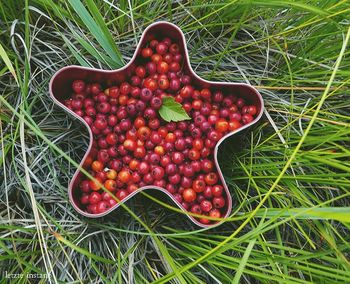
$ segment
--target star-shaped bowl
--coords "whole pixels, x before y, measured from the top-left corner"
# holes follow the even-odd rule
[[[247,84],[241,83],[215,82],[202,79],[194,72],[190,64],[185,38],[183,33],[180,28],[173,24],[168,22],[161,21],[149,25],[144,31],[133,56],[129,63],[123,67],[117,70],[103,70],[72,65],[64,67],[55,73],[50,82],[49,87],[50,96],[57,105],[79,120],[88,130],[90,139],[88,149],[79,165],[83,167],[86,160],[91,152],[94,138],[90,127],[84,119],[67,107],[63,103],[71,94],[71,85],[74,80],[83,80],[86,82],[97,82],[105,85],[118,84],[130,76],[132,67],[144,44],[153,38],[168,37],[180,46],[180,51],[183,56],[183,70],[193,78],[191,84],[202,88],[219,89],[225,94],[232,93],[244,99],[257,107],[257,113],[253,121],[232,132],[222,137],[217,143],[213,151],[215,165],[225,191],[226,199],[225,212],[222,217],[223,221],[209,224],[204,224],[199,221],[188,213],[176,199],[164,188],[152,185],[143,186],[131,193],[124,199],[114,206],[102,213],[96,214],[92,214],[87,212],[82,209],[78,200],[78,195],[77,188],[79,183],[84,176],[78,168],[68,186],[69,199],[75,210],[84,216],[94,218],[105,216],[142,190],[153,188],[163,192],[168,195],[179,208],[183,210],[189,219],[198,226],[206,228],[215,226],[223,222],[225,218],[231,213],[232,207],[232,199],[221,170],[217,160],[217,154],[221,143],[226,139],[253,125],[261,118],[263,111],[263,99],[257,90],[253,87]]]

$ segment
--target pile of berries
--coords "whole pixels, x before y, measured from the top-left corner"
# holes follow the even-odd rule
[[[247,104],[245,100],[232,94],[223,94],[221,90],[212,90],[193,85],[192,79],[182,68],[183,57],[178,44],[173,43],[168,37],[158,41],[154,39],[147,43],[141,50],[135,62],[127,71],[127,76],[120,82],[109,83],[105,85],[94,82],[86,82],[82,80],[75,80],[72,84],[73,95],[63,103],[84,119],[90,127],[94,137],[92,149],[84,163],[84,167],[93,176],[94,180],[85,178],[80,181],[77,189],[81,208],[91,214],[103,213],[118,203],[109,194],[101,189],[102,185],[118,199],[122,200],[140,187],[152,185],[164,188],[180,203],[184,210],[204,216],[197,219],[204,224],[212,223],[205,216],[220,218],[227,210],[227,197],[215,166],[213,154],[216,143],[226,134],[252,121],[258,112],[256,106]],[[173,96],[176,102],[180,103],[191,119],[175,122],[164,121],[157,112],[162,106],[162,99],[166,96]]]

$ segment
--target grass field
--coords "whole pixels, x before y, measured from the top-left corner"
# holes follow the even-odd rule
[[[99,0],[30,0],[20,1],[10,0],[0,2],[0,283],[150,283],[350,283],[350,277],[350,72],[350,4],[347,0],[297,1],[257,0],[209,1],[131,0],[127,1]],[[67,185],[75,170],[74,161],[79,162],[87,147],[87,132],[65,112],[54,105],[48,95],[48,83],[53,73],[65,65],[74,64],[114,70],[129,61],[144,28],[158,19],[176,23],[185,32],[193,69],[203,78],[220,81],[243,82],[256,86],[264,98],[266,109],[262,120],[236,144],[223,147],[221,163],[233,200],[233,212],[223,225],[210,230],[199,229],[182,214],[175,211],[174,204],[166,200],[167,208],[157,202],[158,196],[147,192],[125,203],[138,216],[135,218],[122,208],[99,220],[86,219],[79,215],[68,202]],[[34,275],[47,277],[40,280],[29,279]],[[24,278],[8,279],[13,274],[19,274]]]

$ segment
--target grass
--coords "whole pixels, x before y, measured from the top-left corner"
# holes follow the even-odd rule
[[[350,279],[349,245],[350,199],[349,144],[350,140],[349,59],[349,38],[350,6],[348,1],[327,0],[323,1],[161,1],[78,1],[26,0],[1,2],[0,11],[0,227],[0,283],[31,283],[30,274],[47,275],[38,282],[69,283],[267,283],[348,283]],[[131,58],[140,34],[148,24],[160,19],[171,21],[181,27],[187,37],[192,66],[200,76],[206,79],[249,83],[257,87],[264,97],[266,108],[263,120],[250,131],[220,147],[220,163],[233,198],[233,213],[222,226],[209,230],[200,229],[191,223],[162,195],[149,191],[127,202],[127,209],[118,209],[108,216],[98,220],[85,219],[78,215],[67,201],[67,185],[87,146],[87,133],[68,115],[53,105],[48,95],[48,82],[55,71],[69,63],[108,69],[118,68]],[[25,275],[20,279],[5,279],[11,272]]]

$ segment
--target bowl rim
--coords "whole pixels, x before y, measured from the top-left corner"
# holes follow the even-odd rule
[[[136,48],[132,57],[129,62],[120,68],[113,70],[106,70],[95,68],[76,65],[68,65],[58,70],[52,77],[49,83],[49,90],[50,96],[54,103],[59,106],[79,120],[85,125],[89,133],[89,143],[88,148],[68,185],[68,193],[70,202],[76,211],[85,217],[94,218],[102,217],[110,213],[123,204],[128,200],[141,191],[148,189],[155,189],[163,192],[171,198],[175,203],[185,214],[190,220],[198,226],[204,228],[212,228],[220,225],[224,223],[226,218],[232,213],[232,197],[227,185],[217,158],[219,147],[224,140],[248,128],[261,119],[264,111],[264,102],[262,97],[258,90],[251,85],[246,83],[210,81],[202,78],[194,71],[191,65],[185,36],[182,30],[175,24],[165,21],[156,21],[146,27],[138,41]],[[54,96],[53,89],[53,84],[56,78],[63,72],[69,69],[76,68],[87,71],[96,71],[103,74],[110,74],[120,72],[126,69],[133,64],[137,56],[143,42],[150,29],[159,25],[167,25],[172,27],[179,33],[184,49],[184,59],[187,62],[188,70],[197,80],[209,85],[215,84],[223,86],[239,86],[249,88],[255,95],[260,105],[260,111],[253,121],[223,136],[216,144],[214,151],[214,162],[227,197],[227,209],[221,221],[211,224],[203,224],[190,215],[188,213],[176,199],[165,189],[158,186],[150,185],[140,187],[114,206],[102,213],[94,214],[88,213],[79,208],[75,202],[73,196],[73,185],[80,172],[84,162],[88,156],[92,147],[94,138],[90,127],[84,119],[69,109]]]

